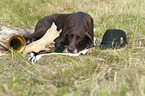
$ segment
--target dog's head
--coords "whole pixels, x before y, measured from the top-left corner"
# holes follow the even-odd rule
[[[65,36],[65,42],[67,46],[66,50],[69,52],[74,53],[76,53],[86,48],[94,46],[93,45],[93,38],[86,32],[78,31],[74,30],[70,30],[72,31],[67,32]]]

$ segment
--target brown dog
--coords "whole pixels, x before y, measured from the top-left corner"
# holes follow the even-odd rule
[[[59,36],[59,37],[55,39],[55,51],[58,52],[63,52],[65,46],[66,46],[68,51],[72,53],[75,53],[80,51],[86,48],[92,47],[93,45],[93,38],[94,34],[93,29],[93,20],[91,16],[89,14],[81,12],[76,12],[78,13],[66,14],[56,14],[48,16],[45,17],[39,20],[35,28],[35,32],[32,34],[28,34],[23,37],[27,40],[37,40],[41,38],[51,26],[53,22],[55,23],[57,27],[57,31],[60,31],[58,30],[62,29],[62,31]]]

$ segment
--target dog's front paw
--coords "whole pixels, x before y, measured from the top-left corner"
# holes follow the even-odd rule
[[[65,47],[57,47],[56,49],[55,47],[55,52],[63,52],[64,48]]]

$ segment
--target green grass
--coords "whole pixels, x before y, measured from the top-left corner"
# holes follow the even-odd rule
[[[0,26],[6,26],[11,28],[15,27],[24,28],[34,28],[38,20],[44,16],[49,15],[56,13],[70,13],[74,12],[81,11],[88,13],[93,17],[94,21],[94,27],[96,30],[94,35],[97,39],[96,44],[98,44],[101,42],[103,35],[106,30],[110,28],[121,29],[125,31],[127,35],[128,42],[128,46],[122,50],[102,50],[98,48],[89,51],[86,55],[82,55],[78,57],[74,57],[57,55],[45,56],[40,59],[34,66],[27,59],[29,58],[27,56],[23,57],[23,54],[19,54],[14,52],[9,55],[0,57],[0,96],[145,96],[145,31],[145,5],[145,0],[0,0]]]

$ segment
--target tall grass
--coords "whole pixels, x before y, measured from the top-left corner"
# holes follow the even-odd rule
[[[80,11],[86,12],[92,16],[94,20],[94,27],[96,30],[94,35],[97,39],[96,44],[100,44],[104,33],[108,29],[121,29],[125,31],[127,35],[128,45],[125,49],[108,50],[102,50],[98,48],[92,49],[85,55],[82,55],[78,57],[74,57],[57,55],[45,56],[40,59],[34,66],[28,60],[28,55],[24,57],[23,54],[19,54],[14,52],[9,55],[3,56],[0,57],[0,95],[3,96],[145,96],[145,66],[144,68],[145,60],[145,9],[145,0],[80,0],[0,0],[0,26],[27,28],[34,28],[38,20],[44,16],[53,14],[58,13],[70,13]]]

